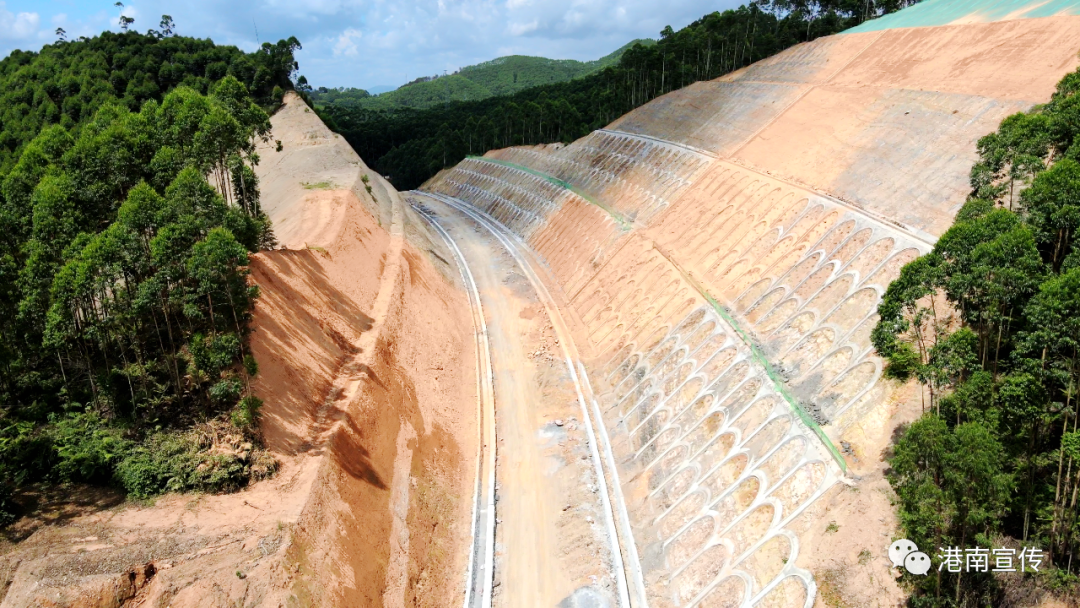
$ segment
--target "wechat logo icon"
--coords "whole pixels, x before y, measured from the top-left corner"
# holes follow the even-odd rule
[[[917,546],[912,542],[906,539],[901,539],[892,543],[888,550],[888,554],[891,561],[895,567],[903,567],[912,574],[917,575],[925,575],[929,570],[931,566],[931,562],[929,556],[925,553],[919,551]]]

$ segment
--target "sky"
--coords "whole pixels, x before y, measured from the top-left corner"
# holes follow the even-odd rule
[[[117,32],[120,13],[135,19],[132,27],[141,32],[157,27],[163,13],[173,16],[178,34],[202,38],[252,51],[262,42],[295,36],[304,46],[297,56],[301,72],[313,86],[369,88],[400,85],[419,76],[432,75],[506,55],[517,54],[563,59],[593,60],[607,54],[636,38],[656,38],[666,24],[678,29],[709,12],[739,6],[740,0],[174,0],[129,0],[121,10],[113,0],[0,0],[0,57],[15,49],[36,50],[56,40],[55,30],[61,26],[70,38],[95,35],[108,28]]]

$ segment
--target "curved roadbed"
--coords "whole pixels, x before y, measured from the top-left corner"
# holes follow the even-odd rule
[[[465,580],[465,592],[463,604],[465,608],[490,608],[493,570],[495,510],[494,495],[495,467],[494,388],[487,328],[479,293],[475,281],[460,249],[427,208],[414,204],[413,209],[432,226],[452,251],[468,296],[472,313],[476,345],[477,393],[478,397],[477,428],[479,436],[476,469],[470,554]]]
[[[449,197],[409,193],[413,206],[442,235],[453,251],[474,308],[482,416],[487,416],[490,401],[485,402],[484,382],[492,382],[494,424],[482,424],[482,444],[496,449],[484,449],[478,468],[474,532],[465,607],[533,605],[570,605],[646,607],[643,580],[607,436],[599,417],[599,408],[570,334],[548,290],[528,259],[527,246],[482,212]],[[558,355],[551,363],[567,384],[565,393],[581,417],[580,459],[573,462],[551,457],[551,437],[576,426],[561,420],[544,423],[540,410],[555,400],[532,385],[528,367],[515,365],[515,358],[540,354],[516,320],[530,318],[531,302],[549,325]],[[606,576],[587,576],[582,586],[580,573],[568,571],[567,556],[581,550],[566,546],[575,526],[589,530],[596,540],[593,557]],[[587,467],[566,488],[567,471],[585,462]],[[592,504],[570,509],[583,493]],[[494,573],[489,566],[493,540],[495,544]],[[497,467],[497,483],[491,484],[491,471]],[[555,497],[564,508],[549,509]],[[563,438],[559,445],[575,441]]]

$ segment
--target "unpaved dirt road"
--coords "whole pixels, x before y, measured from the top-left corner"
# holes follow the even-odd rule
[[[437,199],[419,196],[415,199],[458,245],[478,289],[486,322],[494,383],[496,430],[496,483],[495,572],[492,605],[499,607],[618,606],[618,592],[604,506],[575,388],[547,313],[527,277],[504,246],[476,221]]]

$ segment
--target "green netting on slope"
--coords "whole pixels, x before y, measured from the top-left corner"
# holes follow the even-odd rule
[[[729,326],[733,328],[744,343],[750,349],[752,358],[762,367],[772,383],[774,389],[787,403],[791,409],[806,427],[816,435],[839,466],[843,472],[847,472],[847,463],[831,440],[814,420],[788,391],[784,381],[775,370],[766,356],[750,335],[737,321],[724,306],[719,303],[710,293],[672,260],[668,258],[669,262],[678,269],[682,275],[710,304]]]
[[[572,184],[558,178],[522,165],[502,160],[483,156],[469,155],[467,158],[500,165],[515,169],[545,180],[553,184],[573,192],[588,202],[599,207],[609,214],[624,232],[629,230],[632,224],[620,213],[594,198]]]
[[[788,391],[785,383],[773,367],[768,358],[748,333],[729,312],[709,292],[678,264],[665,254],[661,252],[668,261],[699,294],[704,297],[729,326],[734,329],[746,346],[750,348],[752,359],[761,366],[773,384],[774,389],[781,396],[804,425],[817,436],[843,472],[847,472],[847,463],[834,444],[817,423]],[[522,171],[574,192],[589,202],[605,210],[626,230],[631,229],[631,223],[604,203],[586,194],[568,182],[522,165],[501,160],[478,156],[469,156],[469,158],[502,165]]]
[[[942,26],[964,18],[987,22],[997,21],[1011,15],[1011,18],[1032,18],[1047,17],[1062,14],[1080,15],[1080,0],[1050,0],[1046,1],[1034,0],[924,0],[918,4],[885,16],[865,22],[841,33],[857,33],[899,28]]]

